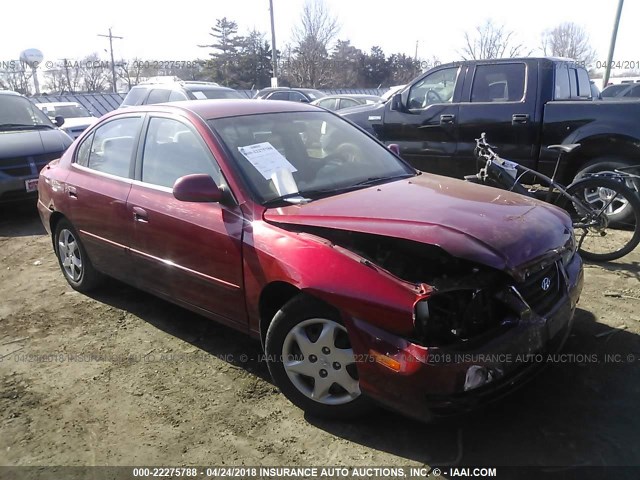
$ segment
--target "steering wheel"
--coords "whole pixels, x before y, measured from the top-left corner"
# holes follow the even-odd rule
[[[443,100],[439,93],[432,89],[429,89],[426,93],[425,97],[425,101],[428,106],[428,104],[437,103],[443,103]]]

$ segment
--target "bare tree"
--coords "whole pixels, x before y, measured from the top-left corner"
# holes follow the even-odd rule
[[[571,58],[586,65],[592,64],[596,57],[596,51],[591,47],[589,37],[586,31],[580,26],[571,22],[565,22],[543,33],[542,46],[545,55]]]
[[[106,91],[108,83],[108,70],[103,62],[101,62],[96,52],[87,56],[81,61],[82,69],[82,77],[84,81],[85,91],[89,93],[94,93]]]
[[[465,40],[465,44],[461,52],[461,54],[464,60],[489,59],[502,58],[506,57],[510,58],[530,54],[530,51],[525,51],[524,45],[516,40],[514,31],[506,30],[505,26],[494,24],[492,20],[488,19],[484,24],[478,25],[473,33],[465,32],[464,36]]]
[[[33,75],[31,69],[24,62],[17,60],[13,60],[6,62],[6,68],[0,69],[0,88],[11,90],[26,95],[30,95],[32,91],[31,88],[31,79]]]
[[[340,29],[337,18],[330,13],[323,0],[306,0],[300,19],[300,25],[293,30],[294,49],[295,57],[291,66],[291,72],[296,82],[301,86],[321,87],[329,83],[331,75],[331,66],[328,56],[328,52]]]

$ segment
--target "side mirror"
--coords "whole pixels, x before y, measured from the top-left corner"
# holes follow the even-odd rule
[[[395,154],[399,156],[400,154],[400,146],[397,144],[390,144],[386,147]]]
[[[176,199],[187,202],[219,202],[223,200],[223,190],[219,188],[211,176],[206,174],[194,174],[181,177],[176,181],[173,187],[173,194]]]
[[[61,116],[55,116],[54,120],[54,124],[58,127],[60,127],[63,125],[65,121],[63,117]]]
[[[397,93],[392,96],[390,104],[390,109],[393,111],[402,111],[403,109],[402,96],[400,93]]]
[[[310,101],[306,98],[301,98],[299,101],[299,102],[304,103],[310,103]]]

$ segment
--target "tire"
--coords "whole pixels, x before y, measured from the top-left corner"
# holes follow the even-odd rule
[[[574,203],[563,197],[559,198],[557,205],[566,210],[571,216],[580,254],[586,259],[596,261],[608,261],[618,259],[631,252],[640,242],[640,198],[620,181],[609,178],[596,176],[592,177],[587,176],[581,180],[567,187],[567,193],[580,199],[585,205],[589,205],[596,211],[603,211],[589,227],[589,223],[577,210]],[[616,209],[616,202],[626,202],[629,211],[623,220],[612,221],[612,216],[606,213],[606,208]]]
[[[54,250],[58,259],[59,265],[65,278],[71,287],[76,290],[82,292],[87,292],[93,289],[99,285],[103,279],[102,275],[94,268],[80,239],[78,234],[71,224],[66,219],[62,219],[57,224],[54,233],[53,240]]]
[[[620,159],[600,157],[586,163],[576,175],[573,182],[576,182],[593,174],[602,173],[606,176],[608,173],[612,176],[616,175],[614,171],[615,169],[633,166],[634,164]],[[627,208],[608,216],[612,222],[625,221],[629,221],[632,219],[630,210]],[[640,181],[629,179],[626,183],[630,189],[640,192]],[[640,200],[640,193],[638,197]]]
[[[338,312],[324,303],[307,295],[301,294],[292,299],[277,312],[268,328],[265,343],[265,348],[269,370],[276,384],[287,398],[294,404],[306,412],[317,417],[336,419],[349,419],[361,416],[371,411],[372,403],[360,392],[355,360],[350,345],[347,331],[340,321]]]

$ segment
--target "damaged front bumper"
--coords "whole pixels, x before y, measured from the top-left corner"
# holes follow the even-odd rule
[[[449,347],[426,347],[376,327],[363,320],[352,318],[346,320],[352,345],[357,362],[360,385],[363,392],[380,403],[409,416],[427,420],[437,416],[460,413],[502,396],[531,378],[545,363],[549,355],[559,351],[569,335],[575,310],[583,285],[582,259],[576,254],[569,264],[561,268],[564,281],[564,289],[558,301],[543,316],[536,313],[536,305],[529,305],[514,287],[504,290],[504,300],[518,314],[475,340]]]

